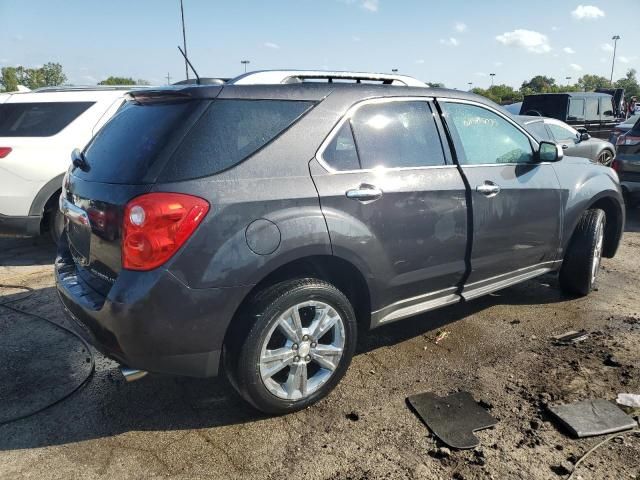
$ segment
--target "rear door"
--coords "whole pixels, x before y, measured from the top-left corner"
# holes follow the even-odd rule
[[[364,271],[374,288],[373,323],[383,323],[458,300],[455,291],[465,272],[465,251],[467,244],[467,218],[464,183],[458,170],[447,158],[449,154],[440,137],[437,119],[429,102],[425,99],[396,98],[365,101],[355,106],[336,127],[321,147],[316,160],[311,161],[311,172],[319,194],[322,210],[327,222],[334,253],[353,262]]]
[[[464,298],[472,298],[550,269],[555,263],[560,245],[562,210],[560,187],[552,165],[534,162],[534,152],[531,138],[511,120],[487,106],[464,101],[440,101],[446,124],[455,145],[457,158],[471,188],[473,219],[473,241],[471,253],[471,272],[463,291]]]

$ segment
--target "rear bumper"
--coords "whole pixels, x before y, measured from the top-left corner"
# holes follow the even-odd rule
[[[21,236],[36,236],[40,234],[41,217],[39,215],[31,216],[8,216],[0,214],[0,234],[4,235]]]
[[[207,289],[190,289],[166,270],[158,269],[148,272],[122,271],[106,296],[100,294],[80,278],[79,272],[68,251],[68,247],[62,242],[55,266],[56,284],[60,299],[67,313],[80,327],[82,335],[99,350],[107,356],[128,367],[159,373],[201,377],[210,377],[218,374],[224,337],[228,326],[237,308],[251,287],[242,287]]]

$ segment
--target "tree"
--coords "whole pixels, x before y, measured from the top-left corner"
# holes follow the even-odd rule
[[[593,91],[598,88],[604,88],[611,87],[611,84],[608,78],[596,75],[586,74],[578,79],[578,84],[581,89],[585,91]]]
[[[522,93],[514,89],[510,86],[502,84],[503,85],[494,85],[488,89],[474,88],[472,92],[485,97],[499,104],[509,104],[522,101],[523,97]]]
[[[43,83],[42,87],[43,86],[56,86],[64,84],[67,80],[67,76],[63,73],[62,64],[49,62],[42,66],[39,70],[39,74]]]
[[[55,86],[63,84],[67,79],[60,64],[50,62],[38,68],[26,68],[22,66],[10,67],[6,67],[2,68],[2,83],[5,91],[16,91],[18,85],[23,85],[31,89],[35,89],[48,86]]]
[[[130,77],[123,77],[111,76],[106,79],[98,83],[98,85],[149,85],[148,81],[141,79],[135,80]]]
[[[2,79],[1,77],[0,82],[3,86],[3,90],[9,92],[16,91],[19,83],[18,80],[18,75],[17,71],[15,67],[4,67],[1,69]]]
[[[614,86],[617,88],[625,88],[625,97],[628,101],[632,96],[640,97],[640,86],[637,79],[636,74],[637,73],[635,69],[630,69],[627,73],[625,77],[615,82]]]
[[[523,94],[540,93],[552,93],[557,87],[556,83],[554,78],[549,77],[541,75],[537,75],[530,80],[523,82],[520,90]]]

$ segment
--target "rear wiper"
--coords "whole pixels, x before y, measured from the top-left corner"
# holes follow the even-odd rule
[[[85,172],[87,172],[90,168],[85,156],[84,152],[77,148],[73,150],[71,155],[72,159],[72,163],[74,167],[76,167]]]

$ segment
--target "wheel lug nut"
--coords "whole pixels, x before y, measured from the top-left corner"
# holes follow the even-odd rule
[[[297,344],[293,344],[292,347],[293,350],[298,350],[298,346]]]
[[[307,341],[309,339],[308,335],[304,335],[302,339],[304,340],[302,341]]]
[[[305,358],[305,359],[307,362],[311,360],[310,354],[309,356],[308,354]]]
[[[318,345],[314,342],[312,344],[311,342],[311,347],[314,348]]]
[[[295,356],[294,358],[294,362],[298,362],[300,359],[300,357],[299,356]]]

